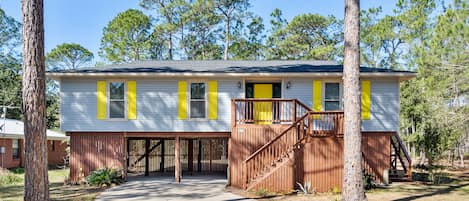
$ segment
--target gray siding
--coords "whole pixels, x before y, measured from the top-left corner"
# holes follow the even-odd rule
[[[284,93],[284,98],[295,98],[297,99],[311,108],[312,106],[312,80],[310,79],[286,79],[284,80],[285,84],[290,81],[291,85],[291,88],[287,89],[284,87],[283,91]]]
[[[68,132],[73,131],[140,131],[171,132],[194,131],[208,132],[215,131],[230,131],[230,111],[231,113],[230,97],[241,98],[244,94],[242,89],[238,89],[237,84],[238,80],[224,80],[218,82],[218,120],[177,120],[177,80],[161,79],[157,80],[145,79],[137,80],[137,120],[97,120],[97,112],[96,84],[97,80],[69,80],[61,82],[61,129]]]
[[[97,110],[96,85],[97,79],[88,79],[61,81],[61,129],[66,132],[77,131],[95,131],[164,132],[179,132],[190,131],[210,132],[214,131],[225,132],[230,131],[231,106],[230,102],[231,98],[244,98],[244,86],[241,90],[237,86],[240,79],[218,80],[218,120],[177,120],[177,79],[137,79],[137,120],[97,120]],[[398,131],[399,125],[399,82],[395,79],[372,79],[371,84],[371,119],[363,121],[362,131]],[[296,98],[307,105],[312,107],[312,79],[295,79],[284,79],[283,98]],[[285,89],[286,82],[291,82],[291,88]]]
[[[362,121],[362,131],[399,131],[399,113],[400,109],[399,104],[400,104],[399,95],[399,83],[397,79],[371,79],[371,116],[370,120],[366,120]]]

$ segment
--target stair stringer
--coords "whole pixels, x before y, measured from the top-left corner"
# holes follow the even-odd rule
[[[276,162],[276,166],[270,169],[261,176],[256,177],[256,181],[251,181],[246,190],[253,190],[264,189],[271,192],[283,192],[288,193],[295,189],[296,182],[295,179],[296,178],[295,171],[296,167],[295,158],[295,151],[290,151],[287,156],[283,158],[280,162]],[[277,182],[278,178],[282,178],[283,182]]]

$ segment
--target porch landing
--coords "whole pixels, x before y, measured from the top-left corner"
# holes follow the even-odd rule
[[[167,176],[163,175],[161,176],[153,177],[129,177],[129,181],[119,186],[113,187],[100,194],[96,200],[99,201],[123,201],[144,200],[148,201],[155,200],[169,200],[198,200],[209,201],[232,200],[250,200],[248,199],[225,191],[225,186],[227,181],[225,176],[215,175],[207,175],[185,176],[180,184],[174,181],[174,176],[170,175]]]

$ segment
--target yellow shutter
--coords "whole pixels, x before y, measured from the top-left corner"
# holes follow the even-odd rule
[[[187,85],[186,81],[179,81],[178,84],[178,119],[186,119],[187,117]]]
[[[129,120],[133,120],[137,118],[137,114],[136,99],[136,81],[128,81],[127,84],[127,96],[128,108],[127,117]]]
[[[97,119],[101,120],[106,119],[107,115],[106,113],[107,109],[106,106],[107,102],[106,97],[107,92],[106,87],[106,81],[98,81],[97,84]]]
[[[322,101],[322,81],[320,80],[314,80],[313,83],[313,111],[318,112],[323,110]]]
[[[218,94],[217,90],[218,86],[217,81],[209,81],[208,86],[208,102],[209,106],[208,111],[209,112],[208,117],[211,120],[215,120],[217,119],[218,109]]]
[[[371,92],[370,81],[368,80],[363,80],[361,83],[362,96],[361,99],[361,115],[363,120],[370,120],[371,114]]]
[[[314,112],[318,112],[323,111],[322,100],[322,81],[320,80],[314,80],[313,83],[313,93],[312,91],[313,97],[313,110]],[[321,116],[316,115],[312,117],[315,119],[317,119]]]

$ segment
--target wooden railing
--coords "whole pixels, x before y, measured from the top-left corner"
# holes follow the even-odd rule
[[[310,133],[314,136],[323,136],[338,135],[342,135],[343,133],[343,127],[344,113],[341,111],[325,111],[323,112],[310,112],[311,121],[309,121],[313,124],[310,126]]]
[[[234,126],[242,124],[290,124],[294,123],[297,119],[307,113],[311,109],[299,101],[295,99],[232,99],[232,125]]]
[[[275,138],[271,140],[248,157],[243,163],[243,172],[244,188],[246,189],[248,184],[261,173],[271,167],[273,163],[283,159],[294,151],[299,148],[301,143],[305,141],[307,137],[316,136],[336,135],[343,130],[343,112],[334,112],[330,113],[324,112],[308,112],[298,119]]]
[[[308,135],[307,130],[308,120],[310,120],[310,112],[301,117],[279,135],[264,145],[248,157],[243,163],[243,185],[246,190],[248,183],[265,170],[271,167],[275,161],[281,160],[289,154],[291,154]],[[306,119],[306,125],[304,124]]]
[[[407,176],[411,178],[412,174],[411,172],[411,168],[412,162],[409,153],[408,153],[406,148],[398,134],[397,132],[396,134],[391,136],[391,145],[394,151],[394,153],[391,158],[391,168],[396,169],[397,169],[397,161],[398,159],[400,163]]]

